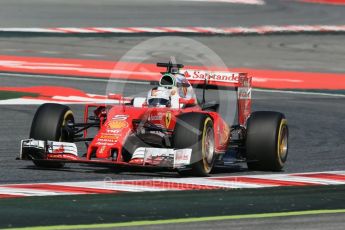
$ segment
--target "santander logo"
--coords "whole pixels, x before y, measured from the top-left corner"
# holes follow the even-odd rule
[[[238,83],[239,81],[239,73],[223,72],[209,72],[201,70],[184,70],[184,74],[187,79],[190,80],[204,80],[206,79],[210,81],[222,82],[233,83]]]

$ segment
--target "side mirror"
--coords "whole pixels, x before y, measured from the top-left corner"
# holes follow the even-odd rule
[[[110,94],[112,93],[108,94],[107,98],[109,99],[116,100],[122,100],[123,98],[124,97],[120,94]]]
[[[196,100],[194,98],[188,99],[183,98],[179,98],[179,104],[186,105],[195,105],[196,104]]]

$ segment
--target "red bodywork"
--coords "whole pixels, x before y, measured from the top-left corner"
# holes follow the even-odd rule
[[[213,121],[214,126],[215,150],[217,154],[222,154],[227,150],[231,138],[230,130],[231,124],[227,124],[217,112],[204,111],[197,105],[185,108],[176,109],[170,108],[156,108],[148,107],[144,102],[142,107],[136,107],[126,104],[133,98],[126,98],[121,95],[111,95],[111,99],[119,100],[119,104],[113,105],[110,108],[108,105],[90,104],[85,107],[84,121],[86,124],[93,109],[94,115],[98,117],[100,121],[100,126],[97,134],[90,143],[87,150],[86,158],[82,158],[68,154],[60,154],[58,158],[56,154],[47,154],[47,159],[56,160],[66,160],[70,162],[76,162],[91,163],[93,162],[111,164],[131,164],[136,162],[125,162],[122,153],[123,146],[129,136],[135,133],[138,127],[138,121],[148,121],[159,127],[164,128],[169,134],[173,134],[177,119],[180,114],[192,112],[208,114]],[[251,78],[244,73],[233,75],[234,79],[228,82],[212,79],[212,76],[201,76],[195,73],[194,76],[185,72],[186,76],[191,84],[205,84],[205,78],[208,78],[208,84],[213,85],[231,88],[237,90],[238,114],[238,124],[244,126],[250,114],[251,102],[250,89],[251,91]],[[88,136],[87,131],[84,131],[84,139]],[[181,103],[190,103],[187,101],[181,101]]]

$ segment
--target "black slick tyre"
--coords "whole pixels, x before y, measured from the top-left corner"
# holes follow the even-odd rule
[[[30,138],[38,140],[63,141],[69,141],[67,135],[63,131],[62,127],[68,122],[74,122],[74,117],[71,109],[67,106],[59,104],[51,103],[47,103],[40,106],[37,110],[33,119],[30,132]],[[64,166],[64,163],[56,162],[52,162],[42,161],[33,159],[34,164],[39,167],[52,168],[60,168]]]
[[[246,145],[247,161],[248,168],[251,170],[276,171],[280,171],[282,170],[287,159],[288,151],[288,138],[289,132],[286,118],[282,113],[267,111],[259,111],[251,114],[248,120],[247,125]]]
[[[214,139],[214,131],[213,122],[211,118],[206,114],[194,113],[187,113],[179,116],[176,124],[172,140],[173,140],[173,145],[175,149],[192,148],[191,165],[189,169],[177,171],[183,176],[208,176],[212,170],[216,159]]]

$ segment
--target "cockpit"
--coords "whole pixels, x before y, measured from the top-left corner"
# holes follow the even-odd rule
[[[159,82],[159,86],[154,88],[149,91],[147,98],[147,102],[148,106],[153,107],[165,107],[180,108],[179,98],[189,99],[196,98],[194,91],[191,85],[182,73],[166,73],[162,75],[162,76]]]

